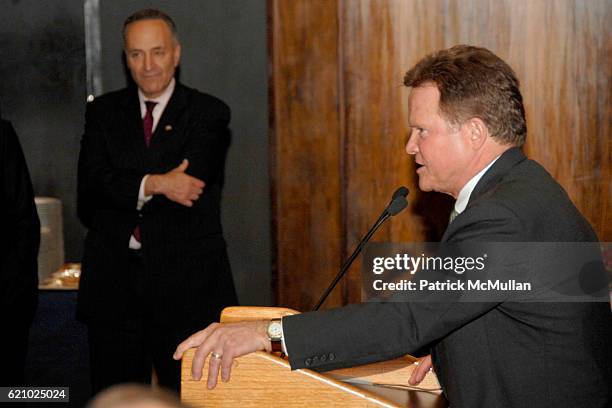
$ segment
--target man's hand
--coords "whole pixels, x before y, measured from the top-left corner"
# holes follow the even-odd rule
[[[247,322],[223,324],[213,323],[205,329],[194,334],[179,344],[173,356],[175,360],[181,359],[186,350],[194,347],[198,348],[194,356],[192,367],[192,377],[196,380],[200,380],[205,360],[210,354],[207,388],[212,389],[216,386],[220,368],[222,382],[229,382],[232,363],[234,358],[260,350],[271,351],[271,344],[267,334],[267,328],[269,321],[254,321]]]
[[[203,181],[184,173],[189,165],[188,159],[184,159],[180,165],[172,170],[164,174],[153,174],[148,177],[145,184],[145,195],[162,194],[168,198],[168,199],[188,207],[192,206],[202,193],[205,185]]]
[[[426,375],[431,369],[433,364],[432,363],[431,355],[427,355],[427,356],[421,359],[418,363],[417,367],[413,371],[410,377],[409,382],[410,385],[415,386],[419,384],[423,380]]]

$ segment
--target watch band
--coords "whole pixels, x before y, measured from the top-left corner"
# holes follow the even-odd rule
[[[282,341],[278,340],[271,340],[272,353],[273,352],[282,352]]]

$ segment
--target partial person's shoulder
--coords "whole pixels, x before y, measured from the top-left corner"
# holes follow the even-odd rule
[[[10,136],[12,127],[10,123],[11,122],[5,121],[7,120],[0,119],[0,152],[3,152],[5,149],[5,145],[7,144],[7,140]]]
[[[2,139],[2,143],[4,144],[8,143],[9,140],[12,141],[12,139],[16,139],[17,137],[14,129],[10,121],[4,120],[5,119],[0,119],[0,138]]]
[[[186,86],[181,84],[179,85],[186,94],[191,108],[204,110],[209,115],[214,115],[229,120],[231,113],[229,106],[224,101],[217,97]]]
[[[12,127],[11,123],[8,121],[0,118],[0,130],[1,134],[3,134],[9,131]]]
[[[15,130],[11,122],[0,118],[0,165],[3,160],[4,155],[13,155],[17,151],[21,150],[20,143],[19,139]]]

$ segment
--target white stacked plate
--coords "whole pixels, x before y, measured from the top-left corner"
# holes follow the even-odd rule
[[[64,263],[64,250],[63,229],[62,204],[60,200],[52,197],[36,197],[35,201],[41,225],[41,239],[38,260],[38,275],[41,282],[62,267]]]

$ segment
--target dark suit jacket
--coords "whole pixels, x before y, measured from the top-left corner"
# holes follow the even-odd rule
[[[355,305],[320,313],[307,313],[283,319],[284,334],[292,368],[310,367],[319,371],[389,359],[414,352],[424,346],[432,346],[436,372],[452,407],[603,407],[610,402],[611,322],[610,303],[544,303],[507,301],[483,303],[451,303],[423,302],[372,303]],[[596,240],[595,234],[562,189],[542,167],[525,157],[519,149],[513,148],[504,153],[485,174],[472,193],[466,210],[455,219],[444,234],[443,244],[463,242],[571,242]],[[529,260],[535,270],[546,267],[547,257],[535,257]]]
[[[150,146],[145,146],[141,114],[136,88],[128,88],[99,97],[87,105],[85,132],[82,139],[78,173],[78,215],[88,230],[85,242],[77,314],[83,320],[116,320],[124,318],[138,308],[146,310],[158,320],[184,322],[185,327],[199,327],[203,324],[217,319],[222,308],[237,303],[220,222],[220,204],[224,162],[230,139],[228,127],[230,111],[226,104],[214,97],[183,86],[177,82],[175,89],[154,132]],[[185,157],[190,161],[187,173],[206,182],[204,192],[190,209],[160,195],[156,195],[137,212],[136,207],[141,180],[145,174],[165,173],[179,165]],[[144,276],[135,276],[125,269],[129,254],[129,241],[136,224],[140,225]],[[134,304],[135,291],[144,296],[147,305]]]
[[[0,120],[0,232],[2,245],[0,245],[0,314],[3,322],[9,326],[16,324],[30,325],[36,308],[38,289],[38,279],[37,260],[40,238],[40,225],[34,200],[33,188],[25,159],[17,136],[9,121]]]

